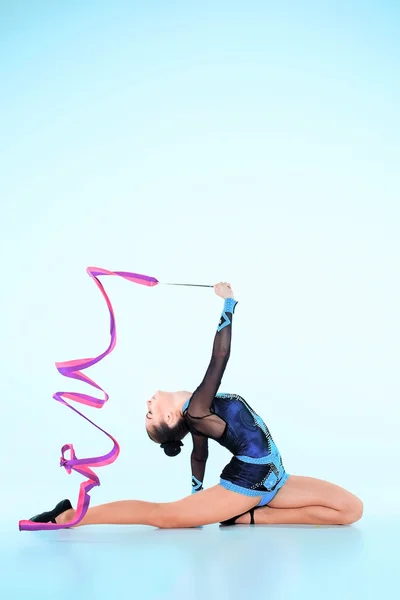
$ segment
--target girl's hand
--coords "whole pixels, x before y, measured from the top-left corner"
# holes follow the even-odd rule
[[[215,285],[214,286],[214,290],[216,294],[216,295],[224,299],[229,298],[234,298],[234,293],[232,289],[230,284],[225,282],[222,282]]]

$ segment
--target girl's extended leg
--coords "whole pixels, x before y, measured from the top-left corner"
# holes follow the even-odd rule
[[[248,497],[225,489],[218,485],[175,502],[165,503],[158,503],[130,500],[118,501],[89,508],[88,512],[78,526],[93,524],[140,524],[153,526],[161,528],[188,528],[217,523],[249,510],[259,503],[261,497]],[[63,513],[57,519],[57,523],[65,523],[71,520],[74,514],[74,508]]]
[[[254,511],[255,524],[307,524],[346,525],[351,524],[361,519],[363,512],[363,503],[358,497],[338,486],[325,481],[309,477],[291,476],[278,492],[274,499],[266,507],[261,507]],[[239,524],[248,524],[251,517],[247,514],[235,520]]]

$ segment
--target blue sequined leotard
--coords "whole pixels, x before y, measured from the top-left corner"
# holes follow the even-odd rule
[[[288,478],[283,466],[280,454],[265,423],[243,398],[236,394],[217,393],[230,355],[232,318],[236,302],[231,300],[226,302],[214,341],[212,357],[203,381],[183,407],[183,414],[193,438],[193,451],[191,456],[192,472],[192,485],[194,493],[202,489],[206,462],[208,455],[208,438],[213,439],[232,453],[233,457],[221,474],[220,484],[227,489],[250,496],[260,497],[259,507],[269,503]]]

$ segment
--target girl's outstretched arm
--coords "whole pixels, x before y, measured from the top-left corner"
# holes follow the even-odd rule
[[[233,297],[233,292],[229,284],[217,284],[214,289],[217,295],[221,297],[225,300],[223,309],[214,339],[212,354],[211,359],[204,378],[191,397],[188,414],[193,417],[203,417],[210,413],[210,408],[213,401],[218,390],[230,356],[232,331],[232,325],[233,315],[237,302]]]

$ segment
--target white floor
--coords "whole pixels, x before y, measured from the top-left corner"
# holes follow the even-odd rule
[[[75,600],[95,598],[99,600],[176,600],[183,599],[226,600],[249,600],[253,594],[262,599],[281,600],[329,600],[399,598],[398,586],[400,567],[400,517],[391,518],[365,517],[360,523],[351,527],[239,526],[224,528],[215,525],[193,530],[163,530],[134,526],[130,527],[100,526],[57,532],[19,532],[17,524],[8,522],[1,525],[0,584],[0,600]]]

